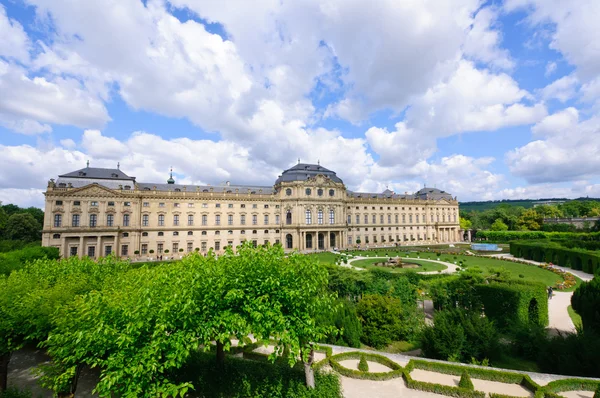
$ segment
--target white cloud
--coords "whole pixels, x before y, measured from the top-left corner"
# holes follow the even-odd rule
[[[28,207],[33,207],[44,208],[44,190],[32,188],[28,189],[4,189],[0,188],[0,202],[4,204],[16,204],[21,207],[27,208]]]
[[[383,167],[398,166],[410,167],[429,158],[435,151],[435,140],[422,136],[417,132],[408,128],[402,121],[395,125],[396,131],[389,132],[385,129],[374,127],[369,128],[365,134],[370,147],[375,152],[379,155],[378,164]]]
[[[0,39],[0,56],[12,58],[24,63],[29,62],[29,52],[30,42],[21,24],[14,20],[9,18],[3,5],[0,3]]]
[[[64,140],[60,140],[60,145],[63,147],[67,149],[74,149],[77,145],[74,140],[70,139],[62,139]]]
[[[548,116],[531,129],[535,133],[545,139],[534,141],[507,153],[506,158],[512,173],[524,178],[530,183],[560,182],[581,180],[600,176],[600,118],[596,116],[580,122],[578,112],[571,107],[558,113]]]
[[[556,70],[557,68],[557,66],[556,62],[550,61],[546,64],[545,75],[547,77],[551,76]]]
[[[484,7],[478,11],[473,20],[472,28],[469,31],[463,47],[463,51],[467,57],[489,64],[499,68],[510,69],[514,67],[514,62],[511,58],[509,52],[505,49],[500,49],[500,43],[502,39],[501,32],[497,29],[493,29],[499,14],[498,10],[492,7]]]
[[[487,70],[478,70],[471,62],[461,61],[455,73],[447,82],[441,83],[431,88],[422,97],[415,100],[414,104],[407,112],[407,125],[418,130],[439,136],[445,136],[463,132],[494,130],[502,127],[535,123],[547,114],[544,104],[537,104],[533,106],[525,106],[519,101],[531,97],[527,91],[520,89],[516,81],[506,74],[494,74]]]
[[[4,125],[8,127],[12,124],[16,132],[33,133],[39,133],[51,131],[47,123],[75,125],[81,127],[102,127],[110,118],[102,102],[87,93],[76,80],[57,77],[50,79],[39,77],[30,78],[24,69],[13,64],[6,63],[0,60],[0,90],[3,94],[0,98],[0,118],[4,121]]]
[[[565,102],[575,97],[576,95],[576,90],[579,85],[579,82],[576,76],[572,75],[568,75],[554,81],[542,89],[540,91],[541,97],[546,100],[552,99],[556,99],[562,102]]]
[[[101,132],[97,130],[86,130],[83,135],[81,144],[83,149],[85,149],[87,153],[95,157],[109,159],[120,159],[128,153],[128,149],[126,145],[114,138],[103,136]]]

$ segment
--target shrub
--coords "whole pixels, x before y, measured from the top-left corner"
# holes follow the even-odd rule
[[[340,299],[337,303],[341,306],[334,315],[328,314],[324,314],[317,319],[317,322],[322,325],[326,325],[335,326],[338,331],[325,337],[322,341],[326,343],[357,348],[360,347],[360,340],[362,333],[362,327],[356,311],[356,306],[350,301],[346,299]]]
[[[381,348],[387,345],[393,341],[402,340],[410,340],[416,336],[420,331],[423,324],[423,316],[421,312],[416,309],[416,306],[403,306],[400,299],[388,296],[374,295],[365,295],[359,302],[356,307],[358,316],[362,324],[363,334],[361,339],[365,344],[377,348]]]
[[[369,370],[368,362],[367,361],[365,355],[361,355],[358,365],[358,370],[362,371],[363,372],[368,372]]]
[[[600,398],[600,384],[599,384],[595,391],[593,398]]]
[[[30,391],[26,391],[18,389],[13,387],[9,387],[8,389],[4,391],[0,391],[0,398],[30,398],[32,397],[32,393]]]
[[[578,331],[577,333],[554,336],[546,341],[543,346],[538,355],[538,365],[542,372],[567,375],[593,377],[600,377],[600,336],[590,331]]]
[[[467,371],[464,371],[461,376],[458,387],[470,390],[474,390],[474,386],[469,375]]]
[[[575,291],[571,299],[573,309],[581,316],[583,328],[586,331],[592,331],[600,335],[600,277],[596,277],[591,281],[580,284]]]
[[[20,269],[27,263],[39,259],[47,258],[52,260],[60,258],[58,248],[50,247],[33,246],[29,247],[26,247],[22,249],[4,253],[0,253],[0,274],[9,275],[14,270]]]
[[[434,317],[434,325],[425,328],[421,336],[421,345],[424,353],[427,357],[445,360],[453,357],[463,362],[469,362],[474,358],[479,361],[496,358],[499,350],[499,337],[492,321],[478,313],[458,309],[438,311]]]

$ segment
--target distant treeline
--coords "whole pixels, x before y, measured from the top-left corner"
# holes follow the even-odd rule
[[[41,232],[43,227],[44,213],[41,209],[33,207],[23,208],[13,204],[3,205],[0,201],[0,252],[5,252],[22,249],[29,246],[39,245],[41,242]]]

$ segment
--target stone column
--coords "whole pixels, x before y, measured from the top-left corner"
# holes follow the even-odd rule
[[[63,237],[63,247],[62,258],[67,258],[69,255],[68,239],[67,237]]]
[[[101,238],[101,236],[99,236],[97,237],[96,254],[96,258],[100,258],[102,255]]]
[[[81,236],[80,239],[79,247],[78,252],[79,258],[82,258],[84,255],[84,236]]]
[[[329,237],[330,231],[326,231],[325,233],[326,237],[324,244],[324,249],[326,250],[330,249],[330,235]]]
[[[467,233],[468,237],[468,241],[470,242],[472,241],[471,230],[468,230]]]

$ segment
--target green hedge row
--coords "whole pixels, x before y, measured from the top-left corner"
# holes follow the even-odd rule
[[[575,248],[566,248],[556,242],[511,242],[510,247],[510,252],[513,256],[541,262],[550,262],[557,265],[583,271],[587,273],[594,274],[600,270],[600,253],[596,251],[591,251]]]
[[[332,368],[339,373],[347,377],[358,379],[373,380],[386,380],[401,377],[403,373],[403,368],[398,364],[386,357],[382,355],[353,351],[335,355],[329,358],[329,362]],[[376,362],[391,368],[392,370],[388,372],[365,372],[358,370],[349,369],[339,364],[339,361],[350,359],[359,359],[362,355],[369,361]]]
[[[449,386],[435,383],[430,383],[413,380],[409,373],[413,370],[416,361],[412,360],[411,359],[405,368],[402,374],[408,388],[416,390],[430,392],[447,396],[469,398],[485,398],[485,393],[483,392],[466,389],[458,387]],[[425,361],[417,361],[421,363]]]
[[[556,393],[566,391],[595,391],[598,387],[600,385],[600,381],[591,380],[583,379],[563,379],[559,380],[553,381],[544,386],[543,390],[548,393]]]
[[[476,289],[485,309],[486,316],[495,321],[496,325],[501,328],[509,327],[510,325],[514,325],[516,320],[521,324],[536,324],[540,326],[547,326],[549,321],[548,316],[548,304],[546,286],[540,283],[534,283],[518,281],[514,281],[501,283],[493,282],[477,285]]]
[[[600,232],[588,233],[564,232],[525,231],[482,231],[484,230],[476,232],[476,239],[482,239],[497,242],[508,242],[518,240],[565,240],[596,241],[600,241]]]
[[[513,384],[519,384],[533,392],[538,390],[541,387],[536,383],[527,375],[517,373],[500,371],[492,369],[479,368],[436,362],[432,362],[420,360],[411,360],[406,368],[411,370],[415,368],[419,369],[460,376],[466,369],[470,376],[479,379],[499,382]]]
[[[0,253],[0,274],[9,275],[14,270],[20,269],[27,263],[36,260],[45,258],[52,259],[59,259],[59,252],[58,248],[50,247],[33,246],[24,248],[25,249],[10,251],[11,252]]]

